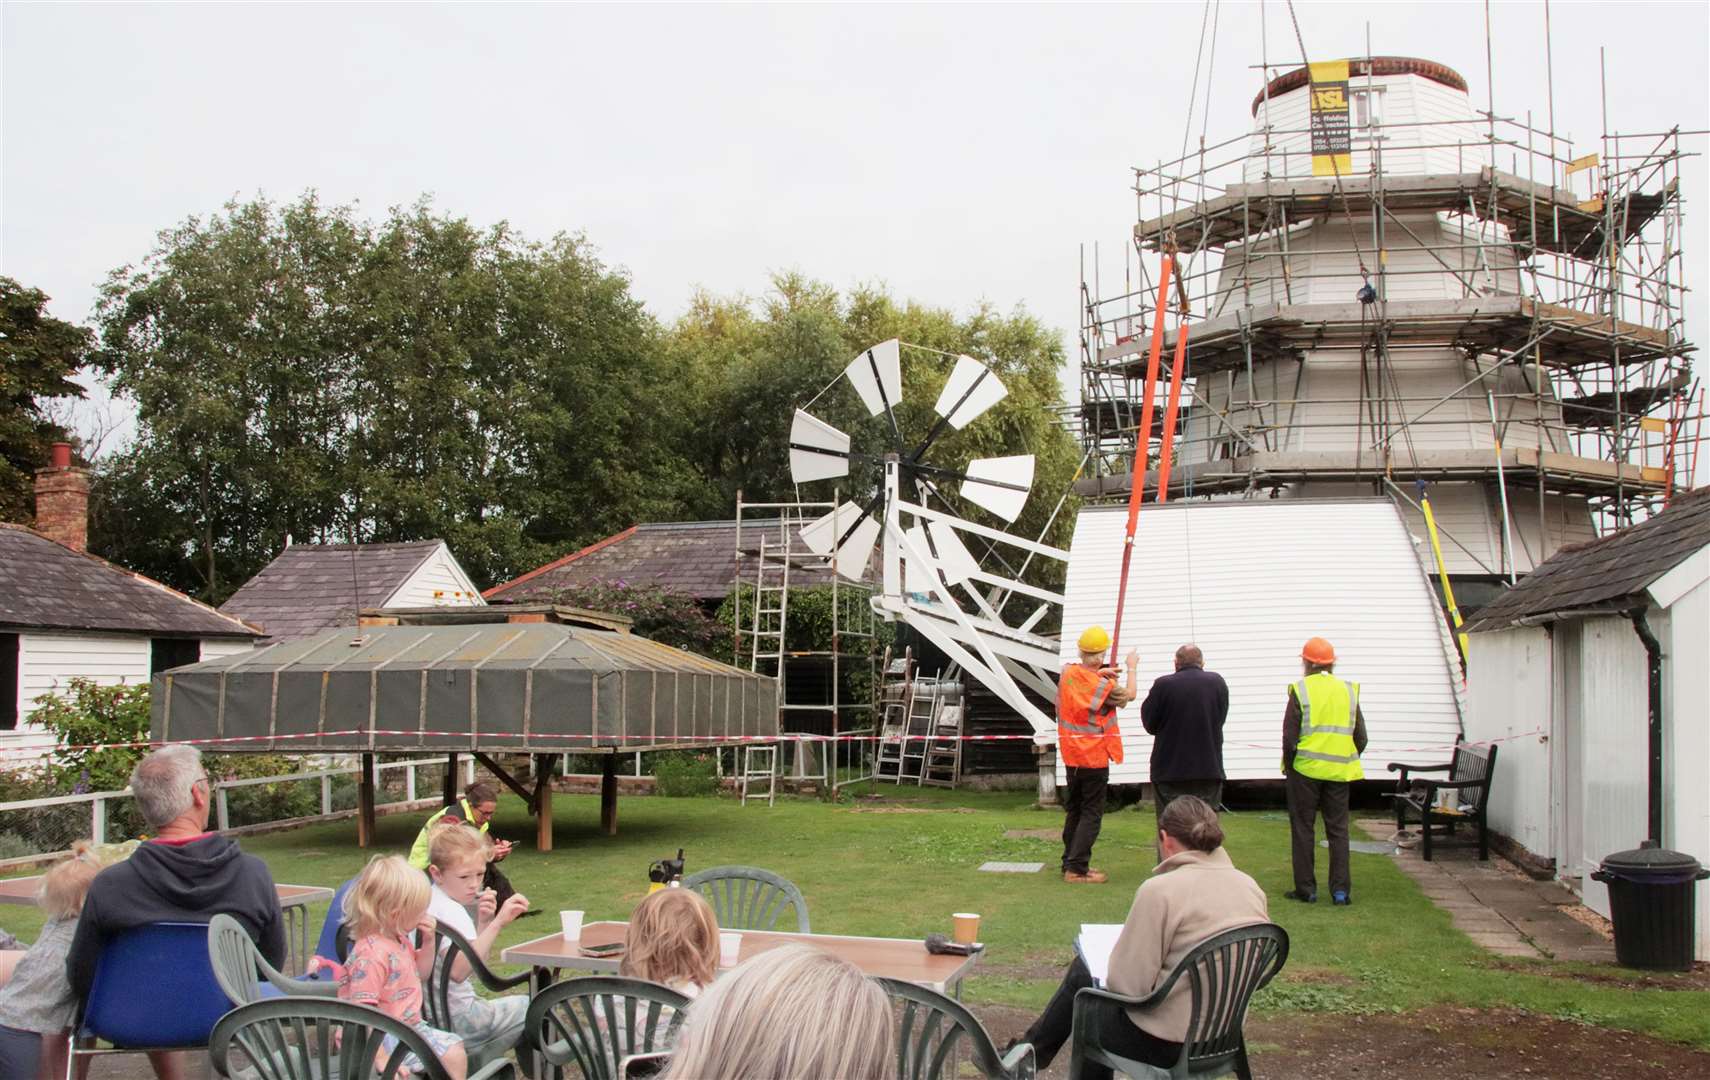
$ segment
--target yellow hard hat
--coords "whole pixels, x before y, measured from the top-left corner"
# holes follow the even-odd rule
[[[1103,627],[1093,626],[1084,631],[1078,641],[1079,650],[1083,653],[1102,653],[1110,647],[1111,641],[1109,634]]]

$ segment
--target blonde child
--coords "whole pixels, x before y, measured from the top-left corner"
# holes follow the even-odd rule
[[[48,916],[34,945],[22,957],[0,993],[0,1076],[8,1078],[64,1077],[66,1067],[67,1033],[75,1017],[76,999],[67,977],[66,960],[87,891],[102,865],[89,842],[79,841],[70,857],[49,868],[38,889],[37,904]]]
[[[492,840],[456,819],[448,826],[433,829],[430,836],[428,873],[433,883],[428,915],[461,933],[484,962],[501,930],[530,908],[527,897],[515,893],[499,906],[494,889],[481,887],[488,862],[492,855]],[[478,997],[469,981],[472,966],[461,952],[452,962],[448,999],[454,1032],[463,1037],[468,1060],[475,1065],[502,1055],[518,1044],[523,1034],[528,1004],[527,995],[515,994],[492,999]],[[450,940],[440,940],[439,955],[449,954]]]
[[[411,1027],[430,1045],[452,1080],[466,1080],[467,1060],[461,1036],[428,1026],[422,1016],[423,995],[422,980],[430,974],[436,956],[435,923],[428,911],[431,890],[427,877],[411,867],[402,856],[391,855],[372,858],[346,896],[343,916],[353,942],[345,964],[337,970],[339,999],[373,1007]],[[403,1063],[408,1072],[422,1072],[422,1063],[412,1054]],[[420,930],[420,945],[411,946],[409,933]],[[388,1038],[382,1048],[388,1054],[396,1044]]]
[[[719,966],[719,928],[712,908],[697,891],[681,888],[665,888],[648,895],[635,910],[628,925],[619,974],[662,984],[692,999],[714,980]]]

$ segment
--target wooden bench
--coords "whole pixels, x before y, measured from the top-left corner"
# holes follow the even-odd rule
[[[1458,824],[1477,824],[1480,861],[1489,859],[1489,848],[1486,815],[1490,785],[1498,748],[1493,746],[1484,747],[1457,741],[1451,762],[1442,765],[1416,766],[1391,762],[1387,771],[1400,773],[1396,792],[1392,794],[1398,831],[1405,829],[1409,819],[1417,819],[1421,825],[1421,853],[1424,860],[1431,861],[1433,825],[1443,826],[1441,835],[1452,836]],[[1413,779],[1409,774],[1447,772],[1447,780]],[[1439,792],[1454,792],[1447,806],[1440,805]]]

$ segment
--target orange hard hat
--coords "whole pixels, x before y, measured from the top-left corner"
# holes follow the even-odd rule
[[[1304,644],[1301,655],[1302,659],[1312,663],[1332,663],[1336,660],[1334,649],[1329,641],[1321,637],[1312,637]]]

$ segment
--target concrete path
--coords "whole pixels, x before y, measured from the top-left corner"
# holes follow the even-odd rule
[[[1417,848],[1398,849],[1392,857],[1401,870],[1416,882],[1427,897],[1451,915],[1453,925],[1489,951],[1503,956],[1614,964],[1614,944],[1565,912],[1580,905],[1578,897],[1560,883],[1535,881],[1493,853],[1489,861],[1478,861],[1476,844],[1451,842],[1433,848],[1433,861],[1425,862]],[[1388,840],[1394,833],[1393,823],[1363,818],[1358,824],[1375,839]]]

